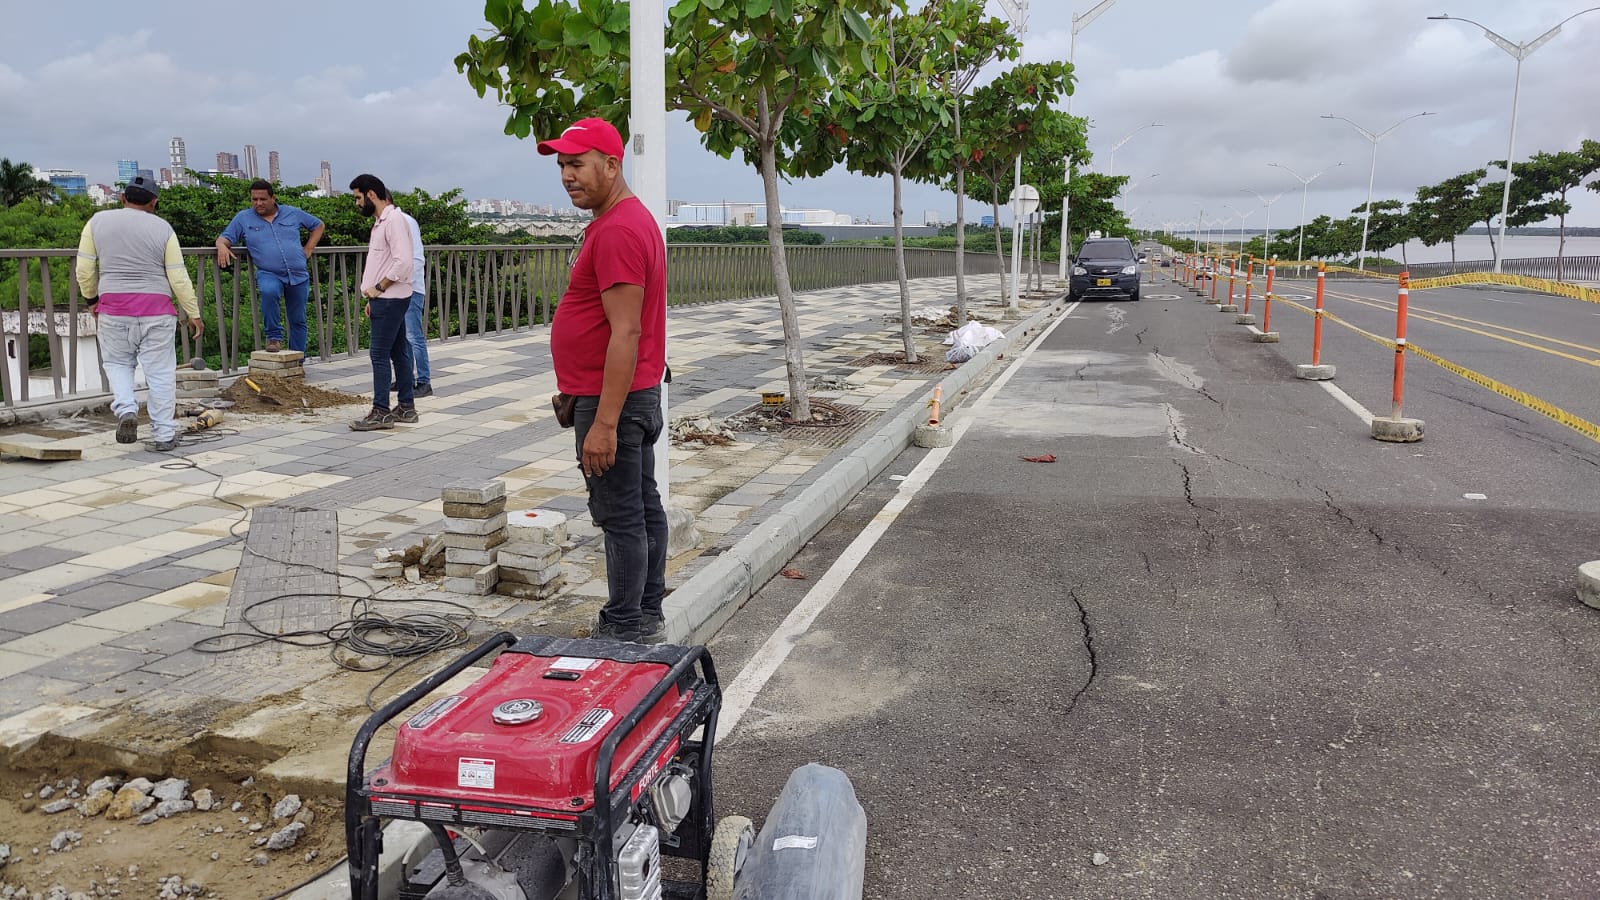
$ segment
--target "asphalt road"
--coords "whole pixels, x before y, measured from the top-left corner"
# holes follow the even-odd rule
[[[1320,386],[1293,378],[1290,345],[1254,345],[1231,318],[1177,290],[1152,290],[1144,302],[1078,306],[986,403],[970,395],[949,421],[970,427],[797,642],[723,745],[717,771],[719,812],[762,816],[791,768],[816,759],[849,772],[869,816],[867,898],[1586,897],[1600,895],[1600,755],[1594,748],[1600,615],[1575,601],[1575,567],[1600,555],[1600,446],[1478,388],[1420,374],[1410,388],[1429,429],[1422,444],[1382,445]],[[711,643],[730,680],[898,490],[929,451],[909,450],[791,563],[806,580],[774,579]],[[1387,376],[1361,374],[1352,354],[1338,378],[1381,415]],[[1023,461],[1050,452],[1057,463]]]

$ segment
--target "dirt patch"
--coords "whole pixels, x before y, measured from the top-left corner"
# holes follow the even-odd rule
[[[259,387],[259,392],[253,389],[243,376],[221,392],[221,398],[234,402],[233,411],[243,413],[290,413],[298,410],[334,407],[358,404],[370,404],[371,399],[363,395],[354,395],[309,384],[299,378],[280,379],[268,376],[249,376],[249,380]]]
[[[53,772],[7,770],[0,783],[0,842],[10,846],[10,857],[0,870],[5,896],[28,897],[67,896],[151,898],[164,897],[259,898],[273,896],[318,875],[343,857],[342,798],[300,795],[301,810],[278,818],[288,792],[266,779],[233,780],[193,776],[178,807],[193,804],[205,790],[210,810],[191,808],[151,817],[158,805],[130,818],[108,819],[106,811],[87,815],[75,805],[83,803],[94,780],[110,775],[119,786],[139,774],[97,769],[69,775]],[[296,820],[304,825],[289,847],[270,851],[266,841],[287,842],[280,834]],[[61,812],[45,813],[64,799],[75,804]],[[149,782],[161,781],[154,772],[145,774]]]

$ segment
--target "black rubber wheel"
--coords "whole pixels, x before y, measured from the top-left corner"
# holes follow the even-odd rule
[[[1135,290],[1130,296],[1130,300],[1134,302],[1140,301],[1141,297],[1141,293],[1139,290]]]
[[[749,818],[735,815],[722,818],[715,826],[708,858],[706,885],[706,900],[733,900],[738,873],[749,855],[755,836],[753,824]]]

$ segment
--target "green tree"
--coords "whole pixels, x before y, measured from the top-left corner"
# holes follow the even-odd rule
[[[1474,204],[1479,193],[1476,187],[1488,172],[1480,168],[1447,179],[1437,184],[1418,188],[1415,201],[1410,208],[1414,233],[1427,247],[1448,241],[1451,248],[1452,272],[1456,263],[1456,238],[1479,218],[1478,209]]]
[[[953,188],[956,202],[955,252],[956,256],[957,326],[966,324],[968,296],[964,268],[967,245],[965,176],[973,158],[974,148],[963,132],[962,116],[967,94],[985,66],[992,62],[1014,60],[1020,51],[1020,42],[1006,21],[984,15],[985,4],[979,0],[948,0],[937,6],[940,24],[956,35],[947,61],[937,67],[941,88],[950,101],[952,127],[948,130],[936,130],[925,144],[921,155],[912,161],[909,177],[920,182],[946,185]]]
[[[1567,198],[1569,191],[1580,186],[1600,169],[1600,141],[1585,139],[1577,151],[1547,152],[1541,151],[1514,167],[1515,184],[1527,184],[1537,198],[1526,204],[1522,215],[1508,223],[1514,225],[1531,224],[1553,216],[1559,219],[1559,239],[1555,279],[1562,280],[1563,272],[1566,218],[1573,208]],[[1600,191],[1600,180],[1589,183],[1589,189]]]
[[[1051,106],[1071,89],[1072,67],[1062,61],[1016,66],[974,91],[967,106],[967,139],[972,161],[966,187],[968,197],[990,203],[993,211],[996,251],[1000,258],[1002,294],[1006,293],[1005,242],[1001,226],[1000,204],[1002,196],[1009,196],[1014,184],[1014,163],[1033,141],[1034,133],[1045,119],[1056,113]]]
[[[1403,261],[1406,257],[1405,244],[1416,235],[1414,228],[1414,220],[1407,212],[1403,200],[1389,199],[1372,203],[1368,244],[1370,249],[1381,251],[1397,246],[1401,247]],[[1351,211],[1359,214],[1365,207],[1357,207]]]
[[[837,152],[818,152],[813,145],[839,140],[839,134],[825,134],[809,121],[824,106],[835,85],[873,77],[872,34],[867,22],[904,7],[904,0],[849,0],[848,5],[828,0],[678,0],[668,9],[666,83],[668,109],[685,111],[701,132],[704,147],[726,158],[738,152],[762,174],[771,260],[785,339],[785,358],[795,419],[811,418],[799,324],[784,248],[778,177],[819,175],[838,162]],[[454,63],[481,96],[491,90],[511,108],[505,131],[522,139],[531,134],[554,134],[583,113],[625,123],[629,96],[629,8],[616,0],[539,0],[530,8],[517,0],[486,0],[485,17],[495,32],[486,39],[472,36]]]
[[[906,362],[919,362],[911,319],[911,297],[905,263],[903,184],[907,166],[920,155],[932,134],[951,125],[952,115],[947,95],[941,90],[937,65],[950,60],[960,35],[941,20],[938,0],[919,13],[893,12],[871,24],[873,77],[857,85],[838,84],[828,106],[828,123],[848,136],[842,148],[849,169],[870,176],[890,176],[896,272],[901,308],[901,336]]]
[[[54,188],[47,182],[38,180],[32,166],[25,162],[12,163],[9,158],[0,158],[0,208],[13,206],[28,200],[51,200],[55,198]]]

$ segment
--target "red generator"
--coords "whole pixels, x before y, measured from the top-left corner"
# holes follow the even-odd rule
[[[711,774],[713,739],[722,697],[712,661],[705,648],[499,634],[401,695],[370,717],[358,732],[349,755],[345,816],[352,898],[378,900],[383,819],[423,822],[438,848],[405,866],[397,895],[404,900],[640,900],[727,898],[753,837],[748,819],[734,817],[714,825]],[[376,731],[475,663],[502,648],[485,675],[459,693],[436,699],[399,725],[391,758],[368,773],[364,756]],[[691,860],[677,869],[699,872],[697,881],[669,881],[662,872],[662,856]]]

